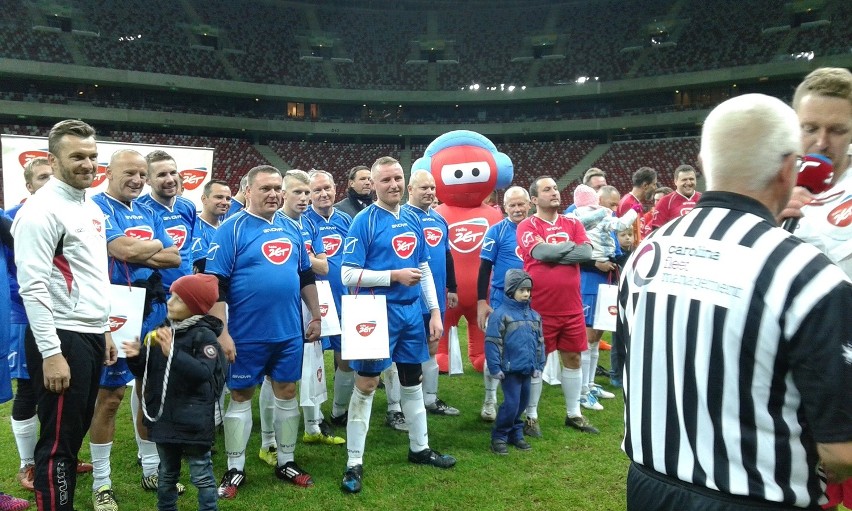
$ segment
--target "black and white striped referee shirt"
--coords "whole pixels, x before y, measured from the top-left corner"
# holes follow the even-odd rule
[[[847,314],[852,313],[852,286],[844,273],[816,249],[777,227],[769,211],[754,199],[733,193],[707,192],[692,212],[662,227],[638,246],[622,273],[615,349],[625,351],[624,389],[626,430],[623,449],[634,462],[677,479],[721,492],[802,507],[815,505],[823,498],[824,476],[819,466],[816,444],[852,441],[852,335]]]

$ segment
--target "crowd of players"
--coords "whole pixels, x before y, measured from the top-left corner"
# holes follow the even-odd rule
[[[162,150],[143,155],[133,150],[120,150],[110,156],[107,191],[92,197],[105,221],[96,230],[107,243],[109,282],[145,288],[146,298],[142,335],[165,321],[168,289],[179,277],[200,271],[218,277],[219,298],[210,313],[227,325],[218,341],[230,365],[227,381],[231,399],[221,414],[228,468],[218,487],[219,498],[234,499],[245,480],[246,447],[252,427],[251,403],[255,390],[260,387],[262,447],[259,456],[272,467],[277,478],[302,487],[314,485],[311,475],[295,462],[300,418],[304,419],[303,443],[347,444],[348,459],[340,488],[352,494],[362,490],[364,454],[373,396],[382,379],[388,394],[387,425],[409,433],[408,461],[443,468],[453,467],[457,460],[430,447],[425,414],[459,415],[459,411],[439,399],[435,350],[444,328],[443,313],[455,304],[455,271],[447,242],[447,223],[431,208],[436,203],[434,178],[421,170],[406,178],[401,164],[389,156],[351,170],[346,198],[335,205],[334,176],[323,170],[282,172],[271,166],[254,167],[243,179],[235,196],[225,182],[212,179],[204,188],[201,213],[181,195],[176,161]],[[508,270],[522,268],[533,278],[532,308],[541,315],[546,353],[558,352],[562,367],[559,377],[566,407],[565,426],[591,435],[599,432],[580,410],[601,410],[600,400],[615,396],[594,382],[602,331],[593,328],[598,285],[610,281],[630,249],[670,220],[686,215],[699,201],[696,169],[685,165],[673,170],[676,191],[658,188],[656,171],[646,166],[632,174],[632,189],[621,197],[601,169],[589,169],[575,193],[575,210],[560,214],[560,191],[551,176],[536,177],[528,191],[514,186],[504,193],[505,220],[489,228],[484,239],[478,283],[478,324],[485,329],[489,315],[505,297],[503,277]],[[44,318],[33,321],[34,300],[29,279],[11,292],[17,311],[12,317],[13,341],[21,354],[26,343],[34,383],[29,386],[26,362],[19,355],[13,374],[19,380],[12,421],[21,459],[20,484],[35,490],[40,509],[65,509],[69,499],[58,495],[54,468],[72,466],[93,472],[93,503],[95,511],[118,511],[112,487],[110,461],[116,413],[133,376],[107,335],[103,357],[108,364],[74,411],[62,410],[62,398],[76,366],[57,362],[58,347],[43,341]],[[387,301],[390,359],[343,361],[340,336],[320,336],[321,313],[316,280],[328,280],[338,312],[343,294],[381,294]],[[50,132],[50,160],[34,159],[26,166],[25,177],[30,193],[53,182],[45,197],[67,185],[79,191],[98,155],[92,128],[78,121],[62,121]],[[300,408],[296,389],[301,373],[304,343],[319,340],[335,354],[333,406],[327,420],[318,406]],[[836,162],[835,181],[845,178],[852,118],[833,119],[837,111],[817,111],[806,101],[798,113],[817,117],[802,120],[806,136],[818,136],[806,150],[825,153]],[[130,393],[144,489],[157,490],[159,457],[138,414],[139,384]],[[533,375],[523,429],[528,436],[541,436],[537,408],[542,386],[541,375]],[[495,421],[497,372],[485,366],[482,420]],[[45,426],[38,441],[36,407],[41,425],[74,421],[75,427],[55,429],[63,440],[50,444]],[[77,452],[87,429],[90,435],[91,467],[77,461]],[[60,238],[54,261],[71,256],[78,246]],[[623,361],[613,352],[611,383],[621,386]],[[428,229],[441,231],[443,243],[433,244],[425,238]],[[33,279],[31,263],[9,276]],[[346,427],[345,440],[334,433],[334,425]],[[71,496],[75,479],[68,471]],[[646,212],[643,205],[654,200],[654,207]],[[146,183],[151,192],[140,197]]]

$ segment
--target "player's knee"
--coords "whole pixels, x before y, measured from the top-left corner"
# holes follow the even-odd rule
[[[399,375],[400,384],[405,387],[409,387],[417,385],[421,382],[422,372],[422,368],[421,364],[401,363],[397,362],[397,368]]]
[[[113,417],[116,415],[124,396],[124,387],[117,388],[101,388],[98,395],[96,403],[96,411],[109,417]]]

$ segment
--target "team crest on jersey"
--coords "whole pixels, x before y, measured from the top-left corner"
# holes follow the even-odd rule
[[[322,238],[323,243],[324,251],[328,257],[332,257],[336,255],[340,248],[342,244],[342,237],[338,234],[333,234]]]
[[[532,231],[528,231],[523,234],[521,242],[522,242],[525,247],[530,247],[535,241],[535,236]]]
[[[186,242],[187,238],[187,230],[185,226],[181,225],[167,228],[166,231],[171,238],[175,246],[180,250],[181,250]]]
[[[567,233],[561,232],[556,232],[558,233],[548,234],[545,241],[550,244],[555,244],[564,242],[569,241],[569,237]]]
[[[103,231],[103,227],[102,223],[98,220],[93,218],[92,223],[94,228],[97,233],[101,233]]]
[[[449,243],[454,250],[461,253],[469,253],[479,249],[482,244],[486,232],[489,226],[488,222],[485,218],[479,217],[455,223],[449,226],[448,233]]]
[[[350,254],[354,253],[357,242],[357,238],[351,237],[347,237],[344,244],[344,254]]]
[[[356,325],[356,330],[359,335],[363,337],[367,337],[375,331],[377,324],[375,321],[371,321],[360,323]]]
[[[111,333],[115,332],[122,328],[127,321],[127,316],[114,316],[110,315],[108,321],[109,328]]]
[[[392,240],[392,245],[393,249],[398,256],[403,259],[409,258],[415,251],[417,239],[414,233],[410,232],[405,233],[395,236]]]
[[[272,263],[278,265],[284,264],[289,258],[292,252],[293,245],[289,239],[285,238],[279,238],[281,239],[272,240],[265,242],[262,246],[263,255]]]
[[[441,229],[434,227],[428,227],[423,230],[426,243],[431,247],[436,247],[441,241],[443,237],[443,233]]]
[[[125,229],[124,233],[128,237],[136,239],[145,240],[151,240],[154,238],[153,231],[150,227],[146,226],[136,226]]]
[[[198,167],[198,168],[182,170],[179,173],[183,181],[183,187],[187,190],[193,190],[199,187],[204,181],[208,173],[205,167]]]
[[[852,198],[849,198],[835,208],[828,214],[827,219],[829,223],[838,227],[848,227],[852,222]]]

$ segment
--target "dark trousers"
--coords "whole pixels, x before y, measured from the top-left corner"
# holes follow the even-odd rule
[[[32,389],[35,395],[40,426],[39,438],[35,448],[35,463],[34,482],[36,501],[39,510],[73,510],[74,493],[76,486],[76,467],[79,451],[92,419],[104,357],[105,341],[103,334],[81,333],[64,330],[57,330],[61,345],[62,354],[69,365],[71,378],[69,388],[62,394],[51,392],[44,387],[42,357],[36,345],[32,332],[28,327],[25,338],[26,353],[31,379]]]
[[[633,462],[629,468],[627,482],[627,511],[746,511],[773,510],[800,511],[805,508],[795,507],[722,493],[711,489],[691,484],[659,473]],[[817,507],[808,509],[821,509]]]
[[[528,405],[531,381],[531,375],[518,373],[504,373],[504,378],[501,382],[504,399],[499,408],[492,432],[492,440],[514,441],[523,438],[523,422],[520,417]]]

